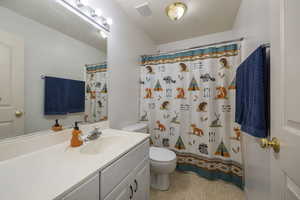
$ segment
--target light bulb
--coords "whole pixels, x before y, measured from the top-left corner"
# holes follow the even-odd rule
[[[98,17],[102,16],[103,13],[102,13],[101,9],[97,8],[96,10],[95,8],[95,13]]]
[[[108,25],[112,25],[113,24],[113,20],[111,18],[107,18],[106,21]]]
[[[176,14],[178,19],[179,19],[184,15],[185,11],[183,7],[177,7],[176,10]]]
[[[77,0],[77,6],[80,7],[88,6],[88,0]]]
[[[102,11],[99,9],[94,9],[96,10],[91,9],[90,12],[91,16],[94,17],[101,17],[102,15]]]
[[[100,33],[101,36],[105,39],[109,36],[106,34],[107,33],[101,30]]]

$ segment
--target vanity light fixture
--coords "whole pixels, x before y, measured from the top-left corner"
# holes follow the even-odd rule
[[[177,2],[170,4],[166,9],[166,13],[169,18],[174,21],[176,21],[182,18],[186,12],[187,10],[187,5],[181,2]]]
[[[78,7],[83,7],[88,6],[88,0],[76,0],[76,3]]]
[[[95,9],[88,5],[88,0],[54,0],[57,2],[61,5],[81,18],[93,26],[100,31],[106,32],[105,33],[107,39],[107,35],[110,31],[110,27],[112,23],[112,22],[111,18],[105,18],[103,15],[101,10],[97,8]]]

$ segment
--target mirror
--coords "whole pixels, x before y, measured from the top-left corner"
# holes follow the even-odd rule
[[[37,1],[33,0],[1,0],[0,5],[0,82],[2,86],[0,90],[0,139],[14,137],[32,133],[41,133],[41,131],[50,131],[55,123],[55,119],[64,128],[70,128],[76,120],[85,123],[92,123],[107,120],[108,82],[106,58],[106,35],[98,29],[78,16],[56,1],[50,0]],[[108,27],[107,22],[104,27]]]

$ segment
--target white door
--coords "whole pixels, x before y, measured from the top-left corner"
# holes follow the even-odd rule
[[[23,40],[16,37],[10,34],[6,33],[0,31],[0,139],[8,137],[12,137],[24,134],[24,118],[23,114],[24,106],[24,44]]]
[[[300,0],[271,0],[272,13],[271,17],[272,23],[272,28],[271,35],[272,39],[271,56],[272,61],[271,68],[271,135],[278,138],[281,144],[281,148],[279,154],[272,151],[271,158],[271,200],[300,200],[300,21]]]

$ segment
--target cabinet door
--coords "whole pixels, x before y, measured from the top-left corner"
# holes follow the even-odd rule
[[[129,200],[133,199],[133,193],[134,195],[133,186],[131,184],[132,180],[132,176],[130,175],[129,175],[116,187],[113,190],[110,194],[106,196],[104,200]]]
[[[149,160],[147,159],[139,168],[135,176],[132,185],[133,183],[134,193],[134,199],[137,200],[149,200],[150,190],[150,171]]]
[[[99,176],[98,174],[92,178],[85,183],[80,186],[62,199],[63,200],[99,200],[100,198],[100,193]]]
[[[104,200],[149,200],[150,190],[150,174],[149,159],[147,158],[142,162],[129,175],[115,188],[114,189]]]
[[[143,143],[144,144],[139,145],[134,149],[130,151],[118,160],[113,163],[105,169],[101,171],[101,199],[103,199],[112,192],[112,190],[118,186],[119,183],[131,174],[135,173],[138,165],[139,166],[140,166],[142,162],[141,161],[145,159],[145,157],[149,156],[149,142],[148,140]]]
[[[106,200],[129,200],[130,195],[128,187],[128,185],[125,185],[127,186],[121,188],[117,191],[114,191],[109,195],[104,199]]]

